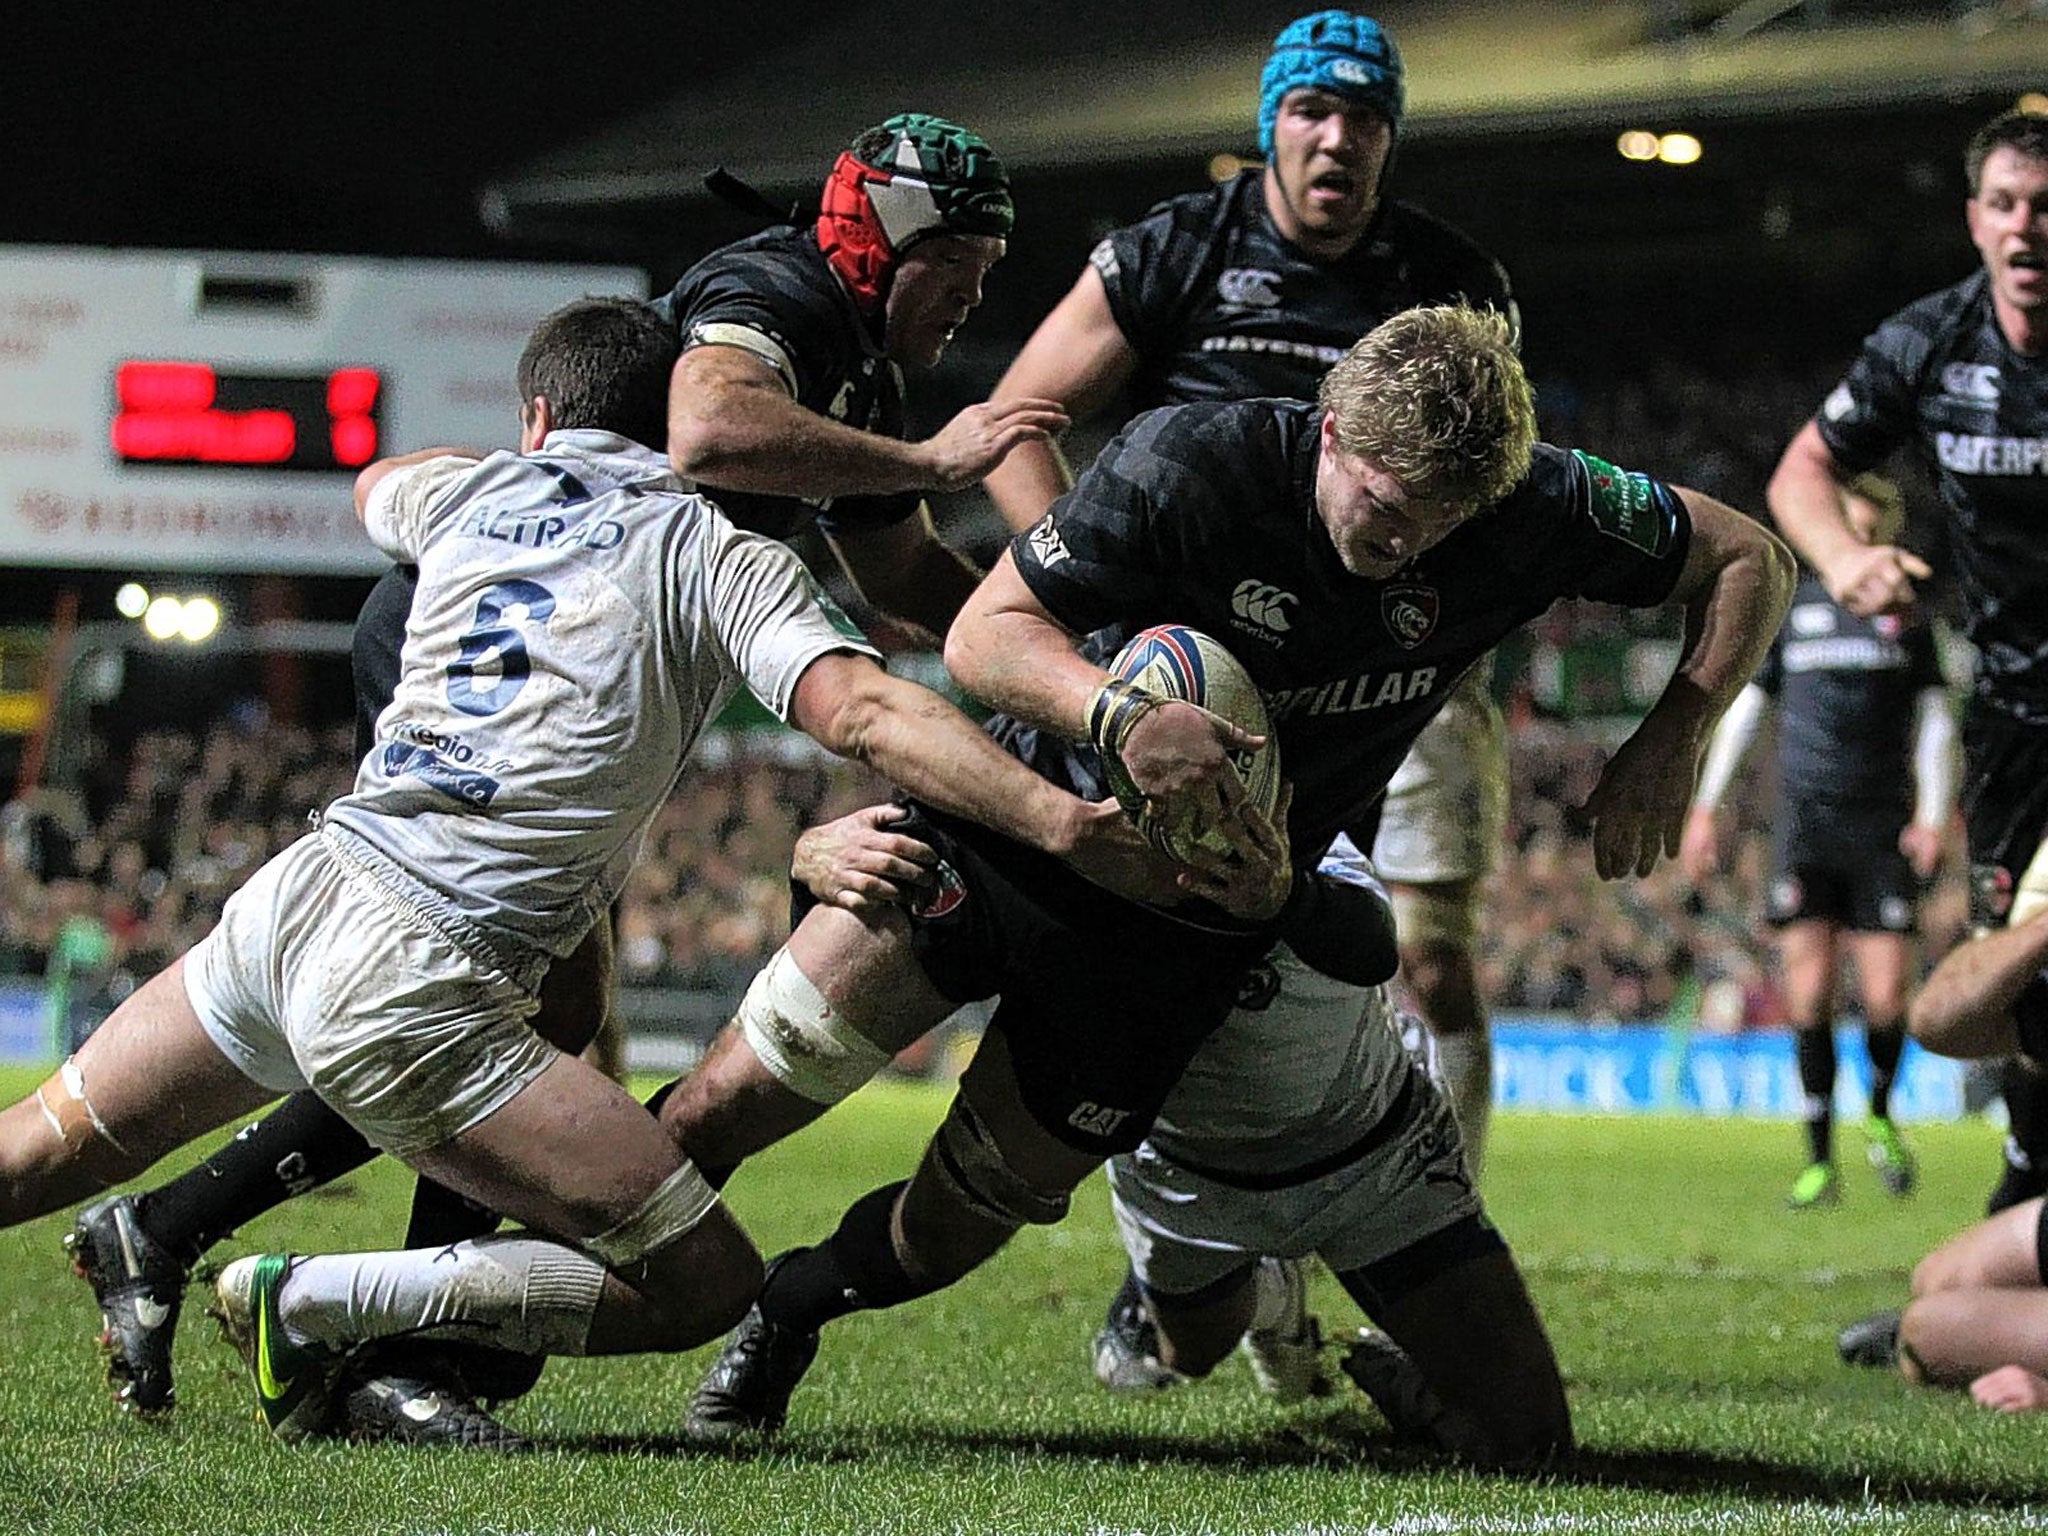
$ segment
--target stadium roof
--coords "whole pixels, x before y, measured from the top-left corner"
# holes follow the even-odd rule
[[[721,163],[776,196],[807,190],[856,128],[905,108],[941,112],[981,130],[1020,173],[1140,161],[1164,154],[1250,149],[1259,69],[1272,34],[1307,5],[1301,0],[1126,0],[1110,9],[1088,0],[1043,0],[1007,6],[936,7],[927,0],[868,0],[760,44],[702,79],[691,79],[687,41],[665,50],[661,77],[690,82],[669,99],[591,139],[537,160],[481,190],[482,216],[498,230],[516,234],[524,220],[602,207],[701,199],[703,171]],[[1365,6],[1388,23],[1408,62],[1411,134],[1476,135],[1565,126],[1629,125],[1653,117],[1738,115],[1946,100],[1992,91],[2048,88],[2048,24],[2039,9],[1989,0],[1940,5],[1889,0],[1655,0],[1569,5],[1534,0],[1391,0]],[[764,33],[774,25],[774,6],[763,7]]]

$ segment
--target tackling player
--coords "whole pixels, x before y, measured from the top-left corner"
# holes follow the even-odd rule
[[[1788,618],[1762,670],[1724,715],[1707,752],[1680,856],[1688,877],[1700,884],[1719,866],[1717,808],[1772,699],[1779,703],[1778,811],[1765,917],[1775,930],[1802,1086],[1808,1159],[1788,1198],[1795,1210],[1833,1205],[1841,1193],[1833,1152],[1833,1099],[1837,1068],[1833,1025],[1841,961],[1854,958],[1872,1070],[1867,1131],[1869,1159],[1889,1193],[1904,1197],[1915,1186],[1915,1163],[1889,1113],[1889,1095],[1903,1049],[1918,888],[1937,868],[1956,795],[1955,728],[1928,624],[1917,615],[1861,618],[1833,601],[1812,572],[1803,570]],[[1890,543],[1899,536],[1905,510],[1895,486],[1863,475],[1847,491],[1848,516],[1868,543]]]
[[[759,1284],[759,1257],[694,1167],[617,1084],[532,1033],[536,987],[605,912],[697,734],[741,685],[826,746],[1138,892],[1161,887],[1114,805],[1088,806],[1023,769],[935,694],[888,677],[786,548],[736,529],[639,441],[662,436],[674,330],[630,300],[591,300],[549,316],[521,356],[521,453],[475,458],[440,449],[377,462],[357,477],[357,508],[381,549],[421,568],[396,694],[351,793],[232,897],[212,935],[139,991],[37,1092],[0,1115],[0,1226],[19,1223],[135,1173],[191,1137],[288,1089],[312,1087],[370,1141],[533,1231],[442,1248],[300,1260],[273,1253],[231,1264],[217,1287],[229,1331],[251,1365],[264,1418],[285,1439],[324,1428],[344,1356],[359,1343],[400,1335],[477,1340],[531,1353],[593,1354],[687,1347],[731,1324]]]
[[[1768,532],[1709,498],[1534,442],[1533,400],[1503,320],[1462,307],[1408,310],[1367,335],[1323,382],[1322,405],[1269,400],[1155,410],[1133,423],[1039,526],[1017,538],[952,626],[946,661],[961,683],[1008,713],[990,726],[1009,749],[1058,785],[1100,786],[1108,753],[1168,818],[1188,809],[1239,843],[1240,860],[1183,876],[1183,891],[1221,899],[1239,923],[1108,899],[989,833],[923,807],[912,829],[947,865],[941,897],[903,919],[869,921],[833,906],[813,907],[664,1114],[695,1161],[726,1169],[825,1112],[957,1004],[1000,993],[1002,1001],[916,1174],[859,1199],[827,1241],[779,1257],[758,1301],[698,1390],[687,1427],[706,1437],[776,1429],[832,1318],[928,1296],[972,1271],[1024,1225],[1058,1222],[1077,1183],[1101,1160],[1142,1142],[1184,1066],[1228,1012],[1241,976],[1279,933],[1317,970],[1348,976],[1315,918],[1328,890],[1310,873],[1335,835],[1368,813],[1413,740],[1461,676],[1508,633],[1564,595],[1686,608],[1686,648],[1666,693],[1609,763],[1587,804],[1600,874],[1645,873],[1677,843],[1707,732],[1762,656],[1789,597],[1793,563]],[[1204,711],[1110,680],[1103,664],[1135,631],[1163,621],[1227,637],[1267,701],[1294,796],[1278,826],[1246,805],[1226,752],[1248,740]],[[1296,598],[1285,630],[1246,625],[1231,600],[1248,575]],[[1480,1255],[1464,1252],[1431,1278],[1454,1288]]]
[[[1051,397],[1079,417],[1106,407],[1122,390],[1136,409],[1200,400],[1313,399],[1322,376],[1362,334],[1400,309],[1462,300],[1516,317],[1506,272],[1465,235],[1386,191],[1404,116],[1405,76],[1395,41],[1370,17],[1329,9],[1299,18],[1280,31],[1261,75],[1258,129],[1267,164],[1211,189],[1175,197],[1098,243],[1072,290],[1039,326],[992,395],[995,403]],[[1482,1167],[1492,1102],[1491,1045],[1473,957],[1479,891],[1503,834],[1507,804],[1504,724],[1490,694],[1490,664],[1474,668],[1424,732],[1386,791],[1371,856],[1394,893],[1403,981],[1432,1032],[1475,1173]],[[1013,531],[1033,527],[1073,481],[1056,444],[1025,443],[986,480]],[[1248,577],[1233,594],[1236,617],[1275,634],[1290,624],[1295,595]]]
[[[1006,452],[1065,421],[1042,401],[967,408],[930,441],[904,442],[903,367],[931,367],[980,297],[982,279],[1004,252],[1014,213],[1005,169],[982,138],[941,118],[903,113],[861,133],[834,165],[815,224],[773,230],[711,253],[652,307],[677,333],[681,347],[668,398],[668,448],[677,472],[718,487],[718,505],[739,527],[783,540],[816,526],[867,600],[889,615],[941,634],[981,573],[937,540],[918,488],[965,484]],[[171,1344],[187,1274],[208,1247],[286,1199],[361,1166],[375,1150],[315,1094],[300,1093],[187,1174],[159,1189],[100,1202],[81,1213],[68,1245],[100,1304],[112,1383],[121,1407],[150,1414],[174,1405]],[[433,1360],[362,1362],[371,1383],[347,1402],[412,1439],[439,1432],[431,1418],[386,1409],[434,1403],[470,1437],[485,1420],[460,1405],[462,1396],[512,1396],[531,1373],[470,1351],[435,1350]],[[360,759],[393,692],[417,572],[402,565],[377,583],[357,623],[354,645]],[[609,997],[608,935],[594,929],[583,950],[550,972],[539,1028],[572,1032],[593,1028]],[[498,1217],[426,1186],[416,1201],[407,1246],[448,1244],[495,1230]]]
[[[1785,535],[1810,561],[1830,595],[1853,613],[1868,616],[1908,611],[1932,569],[1918,556],[1895,543],[1865,544],[1846,521],[1842,491],[1851,479],[1909,443],[1930,466],[1947,512],[1946,544],[1961,600],[1963,633],[1978,647],[1979,663],[1963,734],[1965,777],[1961,798],[1972,864],[1972,920],[1981,928],[2001,919],[2017,873],[2048,831],[2048,115],[2011,111],[1983,126],[1968,145],[1966,219],[1982,270],[1890,316],[1865,342],[1856,363],[1786,450],[1769,487],[1769,505]],[[2014,1057],[2003,1082],[2012,1125],[2003,1174],[1988,1203],[1994,1211],[2048,1190],[2048,1077]]]

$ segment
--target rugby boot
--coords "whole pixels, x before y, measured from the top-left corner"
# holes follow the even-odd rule
[[[1917,1185],[1917,1162],[1894,1123],[1888,1118],[1872,1116],[1865,1125],[1867,1156],[1885,1191],[1894,1198],[1903,1198],[1912,1194]]]
[[[783,1428],[791,1395],[813,1361],[819,1346],[819,1334],[780,1327],[764,1318],[757,1302],[746,1314],[697,1388],[684,1421],[685,1437],[704,1443],[724,1443],[750,1436],[771,1437]]]
[[[278,1293],[293,1264],[290,1255],[271,1253],[235,1260],[216,1279],[214,1313],[228,1342],[235,1347],[250,1370],[255,1388],[259,1421],[281,1440],[294,1443],[329,1430],[335,1415],[334,1387],[342,1364],[341,1356],[322,1347],[293,1342],[278,1313]]]
[[[350,1440],[395,1442],[414,1446],[445,1447],[516,1454],[532,1449],[531,1442],[499,1421],[456,1387],[419,1377],[390,1374],[363,1376],[352,1374],[344,1380],[339,1427]]]
[[[172,1344],[187,1276],[187,1268],[143,1229],[133,1197],[123,1195],[106,1198],[81,1210],[64,1242],[75,1272],[91,1286],[102,1315],[101,1346],[107,1357],[107,1378],[120,1410],[146,1415],[167,1412],[176,1405],[172,1369]]]
[[[1838,1353],[1844,1364],[1888,1370],[1897,1364],[1901,1312],[1892,1310],[1875,1313],[1851,1323],[1838,1334],[1837,1343]]]
[[[1158,1330],[1145,1309],[1136,1276],[1129,1272],[1111,1301],[1103,1326],[1093,1338],[1093,1370],[1098,1383],[1111,1391],[1131,1393],[1159,1392],[1181,1384],[1186,1378],[1160,1361]]]
[[[1306,1279],[1300,1260],[1261,1259],[1261,1266],[1277,1276],[1284,1289],[1285,1315],[1280,1323],[1270,1328],[1248,1330],[1239,1342],[1260,1391],[1282,1404],[1330,1394],[1334,1385],[1322,1367],[1322,1338],[1319,1320],[1306,1310]]]
[[[1786,1200],[1787,1206],[1794,1210],[1813,1210],[1833,1207],[1840,1202],[1840,1179],[1835,1166],[1828,1162],[1817,1162],[1808,1166],[1799,1176]]]

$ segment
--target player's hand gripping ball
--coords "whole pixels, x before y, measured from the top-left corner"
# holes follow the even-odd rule
[[[1260,749],[1225,748],[1250,804],[1269,816],[1277,805],[1282,783],[1279,753],[1269,717],[1255,684],[1240,663],[1216,639],[1179,625],[1163,625],[1147,629],[1129,641],[1108,665],[1112,676],[1162,698],[1189,702],[1265,740]],[[1222,808],[1214,803],[1205,810],[1183,806],[1178,815],[1165,814],[1139,790],[1114,754],[1105,753],[1104,766],[1113,792],[1145,839],[1170,857],[1185,863],[1192,849],[1219,854],[1229,851],[1216,829]]]

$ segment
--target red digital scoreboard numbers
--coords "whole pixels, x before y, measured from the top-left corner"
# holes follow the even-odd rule
[[[115,368],[115,410],[109,434],[115,455],[122,463],[237,468],[328,471],[359,469],[378,456],[383,379],[377,369],[345,366],[323,374],[283,375],[223,371],[203,362],[129,359]]]

